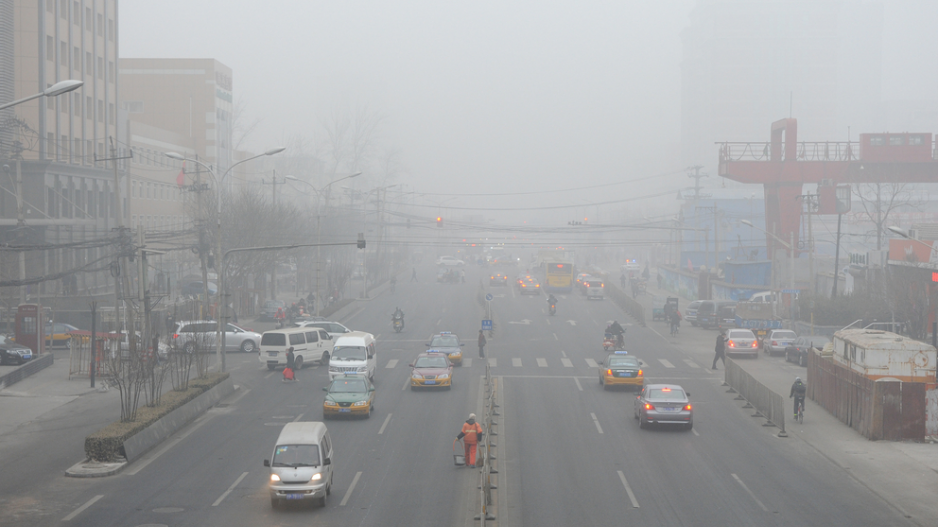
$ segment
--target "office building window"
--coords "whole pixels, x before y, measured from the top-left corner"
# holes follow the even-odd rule
[[[104,106],[103,101],[99,99],[97,102],[97,112],[96,110],[97,118],[98,122],[104,123]]]
[[[115,31],[114,20],[112,19],[108,19],[108,39],[113,42],[115,37],[114,36]]]
[[[93,119],[93,105],[91,96],[85,96],[85,102],[84,113],[87,119]]]
[[[115,125],[115,112],[114,103],[109,103],[109,121],[111,125]]]
[[[92,12],[90,7],[86,7],[85,10],[84,20],[85,24],[85,30],[90,32],[92,29]]]
[[[46,59],[49,61],[54,61],[54,57],[55,47],[54,40],[52,36],[47,35],[46,42]]]
[[[68,14],[67,5],[67,0],[59,0],[59,14],[60,18],[65,19],[67,19],[67,12]]]
[[[104,36],[103,31],[104,27],[103,16],[101,13],[97,13],[96,17],[97,21],[97,32],[98,36]]]
[[[46,0],[46,6],[47,12],[52,13],[53,11],[53,0]]]
[[[138,197],[137,185],[137,181],[132,181],[132,186],[131,184],[132,190],[132,197],[136,198],[137,197]]]
[[[60,160],[68,160],[69,155],[68,148],[70,143],[67,135],[61,135],[61,140],[58,146],[60,154],[59,157]]]
[[[77,46],[73,46],[73,61],[72,68],[76,70],[81,70],[81,51]]]
[[[81,162],[83,153],[82,152],[82,148],[83,144],[82,139],[76,138],[72,140],[73,147],[73,151],[72,153],[74,162]]]
[[[109,61],[108,66],[109,66],[108,71],[108,78],[109,82],[113,84],[115,81],[115,75],[116,75],[115,71],[115,66],[113,61]]]
[[[73,111],[73,115],[77,116],[81,116],[82,96],[77,92],[73,94],[72,101]]]
[[[92,145],[92,140],[86,140],[85,149],[83,154],[89,163],[93,160],[94,156]]]
[[[86,51],[85,54],[84,71],[85,75],[93,75],[93,69],[92,56],[90,51]]]
[[[103,80],[104,70],[104,62],[103,58],[99,56],[98,58],[97,56],[97,77],[98,79]]]
[[[64,41],[60,41],[59,60],[59,64],[63,66],[67,66],[68,56],[68,44]]]
[[[72,18],[72,22],[76,25],[80,25],[80,19],[81,11],[79,2],[77,0],[73,0]]]

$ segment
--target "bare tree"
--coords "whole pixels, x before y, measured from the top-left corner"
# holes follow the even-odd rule
[[[865,183],[856,185],[854,192],[861,204],[862,208],[861,214],[870,222],[874,224],[876,239],[876,247],[878,251],[882,249],[884,237],[888,226],[890,214],[904,208],[914,208],[913,195],[907,184],[903,183],[882,181],[873,183]]]
[[[378,132],[384,118],[380,113],[370,110],[366,105],[346,112],[333,111],[327,118],[321,119],[320,123],[324,136],[321,142],[321,150],[324,158],[328,161],[329,173],[333,175],[346,171],[350,173],[366,170],[374,158],[378,141]]]

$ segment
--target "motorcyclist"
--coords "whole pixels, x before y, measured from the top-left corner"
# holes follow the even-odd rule
[[[792,386],[790,392],[790,398],[794,398],[794,404],[793,409],[795,418],[797,418],[799,404],[804,405],[806,390],[806,384],[803,383],[800,377],[796,377],[795,381]]]
[[[404,312],[397,306],[392,314],[392,322],[399,321],[402,329],[404,326]]]
[[[614,321],[606,327],[605,333],[614,336],[616,339],[616,343],[618,347],[624,346],[624,335],[625,329],[616,321]]]
[[[549,294],[547,301],[550,308],[556,308],[557,301],[556,297],[552,294]]]

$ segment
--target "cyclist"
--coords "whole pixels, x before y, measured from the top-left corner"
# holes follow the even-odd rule
[[[676,309],[671,312],[670,317],[670,331],[672,336],[676,335],[678,332],[680,324],[682,317],[679,311]]]
[[[791,387],[790,398],[794,398],[794,417],[797,418],[798,414],[799,404],[803,409],[806,391],[806,384],[803,383],[800,377],[796,377],[795,381]]]

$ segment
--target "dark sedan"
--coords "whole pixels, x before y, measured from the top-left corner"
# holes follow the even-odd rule
[[[22,364],[34,357],[31,349],[21,344],[18,344],[8,337],[0,335],[0,364]]]
[[[813,347],[819,350],[823,349],[825,345],[831,342],[830,338],[823,336],[800,336],[793,341],[786,349],[785,354],[786,361],[794,362],[802,366],[807,366],[807,357],[809,349]]]

